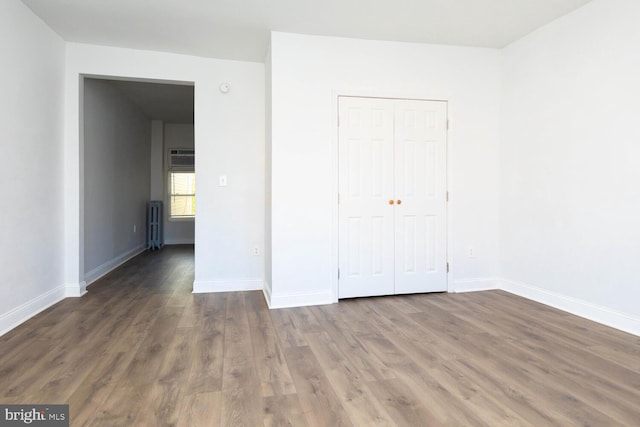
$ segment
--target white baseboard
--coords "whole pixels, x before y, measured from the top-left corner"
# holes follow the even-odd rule
[[[453,288],[448,292],[459,293],[492,290],[498,289],[499,284],[499,280],[495,278],[477,278],[475,279],[469,279],[455,280],[453,283]]]
[[[90,285],[102,277],[128,261],[146,250],[146,244],[142,244],[106,262],[90,271],[85,274],[85,282]]]
[[[77,284],[67,284],[64,286],[65,292],[65,297],[80,297],[87,293],[87,282],[83,281]]]
[[[305,293],[273,294],[271,292],[266,301],[271,309],[320,305],[325,305],[335,303],[332,299],[332,293],[327,291],[321,291],[323,292]]]
[[[194,243],[193,239],[168,239],[170,240],[165,240],[164,245],[193,245]]]
[[[193,293],[206,293],[225,292],[244,291],[263,290],[263,280],[259,279],[247,279],[245,280],[231,280],[209,281],[194,281],[193,288]]]
[[[263,288],[263,292],[265,299],[266,302],[269,308],[271,308],[271,286],[269,282],[265,281],[264,284]]]
[[[16,327],[48,308],[60,301],[66,297],[66,290],[65,286],[59,286],[36,297],[0,316],[0,337]]]
[[[640,336],[640,318],[581,300],[550,291],[528,284],[505,279],[500,279],[499,288],[505,291],[573,314],[638,336]]]

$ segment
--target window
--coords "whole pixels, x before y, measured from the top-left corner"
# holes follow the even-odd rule
[[[174,148],[168,150],[169,179],[168,187],[169,207],[169,219],[191,219],[195,218],[196,203],[195,198],[196,191],[195,186],[195,174],[194,169],[195,161],[195,154],[193,149],[183,148]]]
[[[191,218],[195,218],[196,201],[195,196],[195,172],[191,171],[169,171],[169,187],[170,209],[170,218],[174,219]]]

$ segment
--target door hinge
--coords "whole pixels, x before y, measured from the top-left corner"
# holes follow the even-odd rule
[[[338,279],[340,279],[340,269],[338,269]]]
[[[446,129],[449,130],[450,126],[450,121],[451,120],[447,119],[446,124]]]
[[[337,127],[340,127],[340,116],[337,116]]]
[[[446,266],[446,270],[448,274],[450,270],[449,266],[449,264],[447,261]]]
[[[337,201],[339,205],[340,203],[340,193],[338,193]]]
[[[446,200],[448,203],[449,199],[449,193],[447,190],[446,195]]]

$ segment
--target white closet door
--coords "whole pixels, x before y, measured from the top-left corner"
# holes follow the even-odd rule
[[[446,291],[446,134],[447,102],[398,100],[371,98],[339,97],[339,298],[407,293]]]
[[[395,213],[395,294],[447,291],[446,268],[446,144],[447,102],[398,100],[395,103],[395,130],[394,134],[395,168],[395,179],[394,192],[396,200]]]
[[[394,294],[394,231],[393,210],[395,206],[388,203],[393,197],[393,156],[394,120],[393,103],[383,99],[339,97],[339,265],[340,269],[339,298]]]

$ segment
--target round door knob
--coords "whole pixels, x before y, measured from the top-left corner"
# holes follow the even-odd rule
[[[399,205],[403,203],[402,202],[399,198],[399,200],[397,200],[397,204]]]
[[[389,204],[392,205],[394,204],[394,200],[389,200]]]

